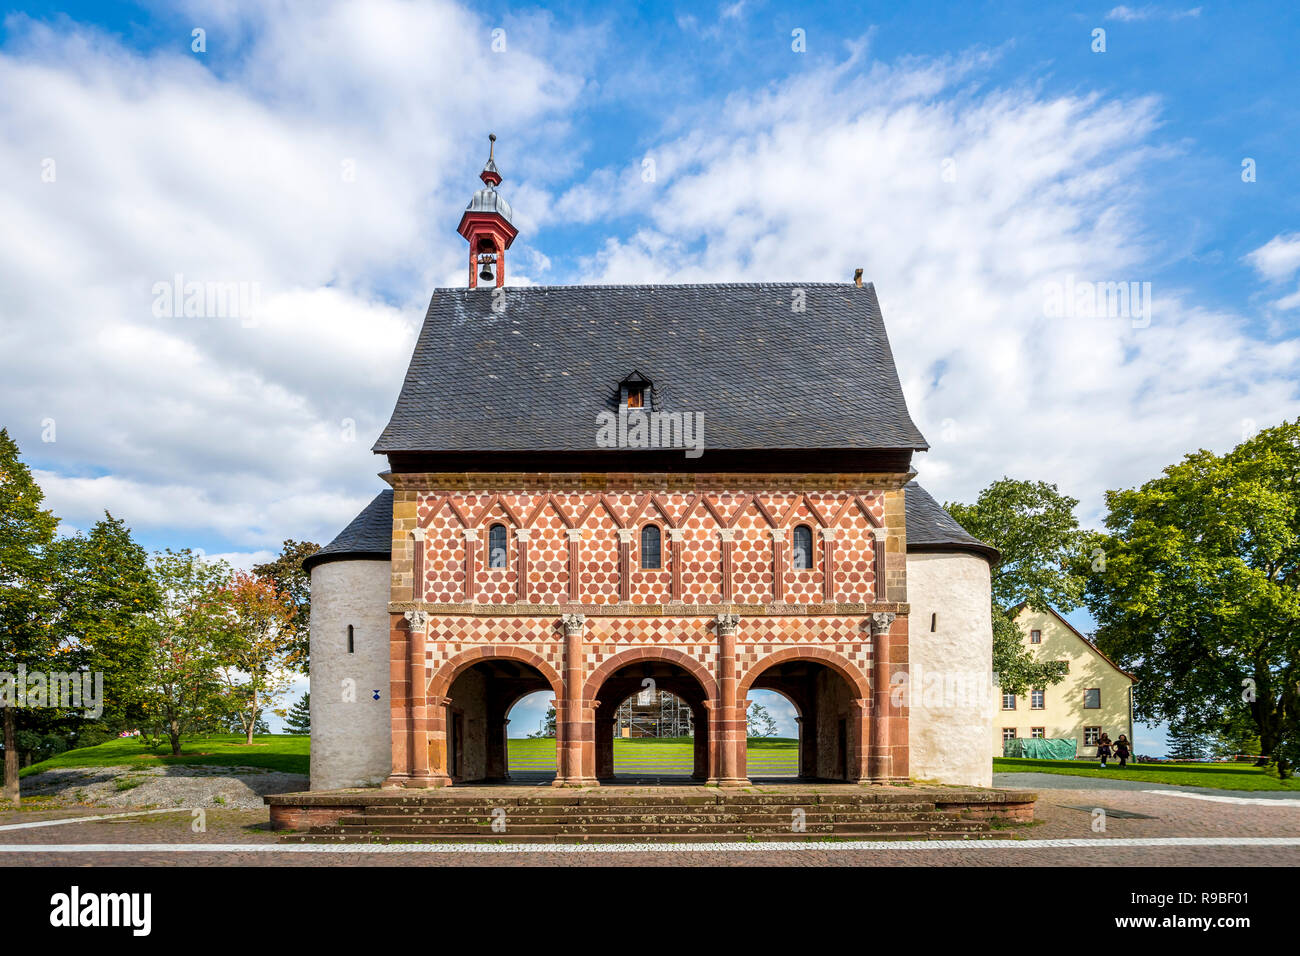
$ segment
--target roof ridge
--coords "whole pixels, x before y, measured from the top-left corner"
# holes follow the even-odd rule
[[[501,287],[513,291],[535,290],[540,291],[577,289],[596,290],[688,289],[697,288],[764,288],[813,287],[820,288],[874,288],[874,282],[866,281],[859,287],[852,281],[840,282],[830,282],[824,281],[806,282],[784,281],[696,283],[620,283],[596,284],[577,283],[548,285],[534,285]],[[496,291],[485,287],[470,288],[458,286],[454,287],[435,287],[431,292],[455,292]]]

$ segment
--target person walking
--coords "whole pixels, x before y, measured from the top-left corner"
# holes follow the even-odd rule
[[[1102,733],[1099,739],[1097,749],[1097,755],[1100,761],[1100,768],[1105,769],[1112,752],[1112,744],[1107,734]]]
[[[1115,743],[1114,750],[1120,768],[1125,768],[1131,752],[1131,746],[1126,735],[1122,733],[1117,739]]]

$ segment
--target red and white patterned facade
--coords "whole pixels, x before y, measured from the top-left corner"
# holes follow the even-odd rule
[[[674,664],[699,683],[707,718],[707,777],[713,784],[736,785],[746,782],[746,696],[768,669],[783,662],[809,661],[834,671],[849,689],[844,777],[860,781],[908,777],[908,715],[899,695],[889,693],[909,667],[903,474],[404,474],[388,475],[394,494],[390,611],[392,768],[389,786],[448,785],[447,692],[465,669],[493,657],[534,667],[552,688],[557,710],[557,784],[595,784],[598,774],[596,722],[602,685],[620,668],[648,660]],[[642,569],[640,532],[649,523],[661,529],[661,568]],[[814,542],[812,568],[796,569],[792,554],[794,528],[808,526]],[[504,526],[508,541],[506,567],[490,567],[487,539],[497,523]]]

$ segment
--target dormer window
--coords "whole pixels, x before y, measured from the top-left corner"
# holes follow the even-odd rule
[[[652,383],[637,371],[634,371],[619,383],[619,403],[621,407],[632,409],[649,409],[652,404]]]

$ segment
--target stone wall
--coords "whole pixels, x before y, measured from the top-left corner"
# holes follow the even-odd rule
[[[342,560],[317,564],[311,571],[312,609],[310,639],[311,673],[311,786],[313,790],[380,785],[389,774],[391,760],[390,671],[390,642],[387,600],[390,578],[390,562],[379,560]],[[352,653],[348,649],[348,626],[352,628]]]
[[[911,664],[908,692],[911,775],[915,779],[985,787],[993,785],[988,742],[993,732],[992,637],[989,564],[984,558],[965,552],[910,553],[907,562],[910,605],[908,650]]]

